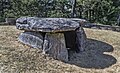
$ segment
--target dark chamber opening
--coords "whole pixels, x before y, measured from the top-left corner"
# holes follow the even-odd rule
[[[78,52],[79,51],[76,43],[76,38],[77,36],[75,31],[66,31],[65,33],[64,31],[65,40],[66,48],[70,48],[69,51],[74,51]]]

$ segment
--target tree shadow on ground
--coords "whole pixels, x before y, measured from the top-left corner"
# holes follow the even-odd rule
[[[107,54],[104,54],[104,52],[112,52],[114,49],[112,46],[104,42],[92,39],[87,39],[86,47],[84,52],[77,53],[71,52],[69,52],[69,61],[70,59],[69,64],[72,64],[80,67],[87,68],[88,68],[103,69],[108,67],[116,63],[117,60],[112,56]]]

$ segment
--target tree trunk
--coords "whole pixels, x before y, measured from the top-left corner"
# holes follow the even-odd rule
[[[76,0],[70,0],[72,5],[71,16],[71,17],[75,17],[75,13],[76,13],[75,9],[76,5]]]

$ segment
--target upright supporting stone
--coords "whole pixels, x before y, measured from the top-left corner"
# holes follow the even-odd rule
[[[21,33],[18,38],[18,40],[24,44],[28,45],[34,48],[37,48],[42,49],[43,42],[43,38],[42,33],[38,32],[26,31],[22,33]]]
[[[48,54],[56,59],[64,61],[66,61],[67,63],[68,59],[68,52],[66,48],[64,34],[62,33],[46,33],[44,40],[43,48],[43,52],[47,54]]]
[[[76,45],[79,50],[80,51],[84,51],[86,44],[85,45],[86,41],[86,37],[87,38],[84,30],[81,26],[80,28],[76,30],[76,36],[77,34],[76,39]]]

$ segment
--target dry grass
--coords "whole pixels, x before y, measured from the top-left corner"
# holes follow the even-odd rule
[[[120,33],[118,32],[109,31],[92,29],[85,29],[86,34],[89,39],[87,40],[88,42],[86,43],[87,45],[84,52],[78,53],[79,54],[70,52],[70,61],[67,63],[62,62],[55,60],[51,58],[46,55],[42,55],[40,50],[36,49],[34,49],[25,45],[24,45],[17,41],[17,38],[21,31],[18,30],[14,27],[16,26],[0,26],[0,73],[120,73]]]

